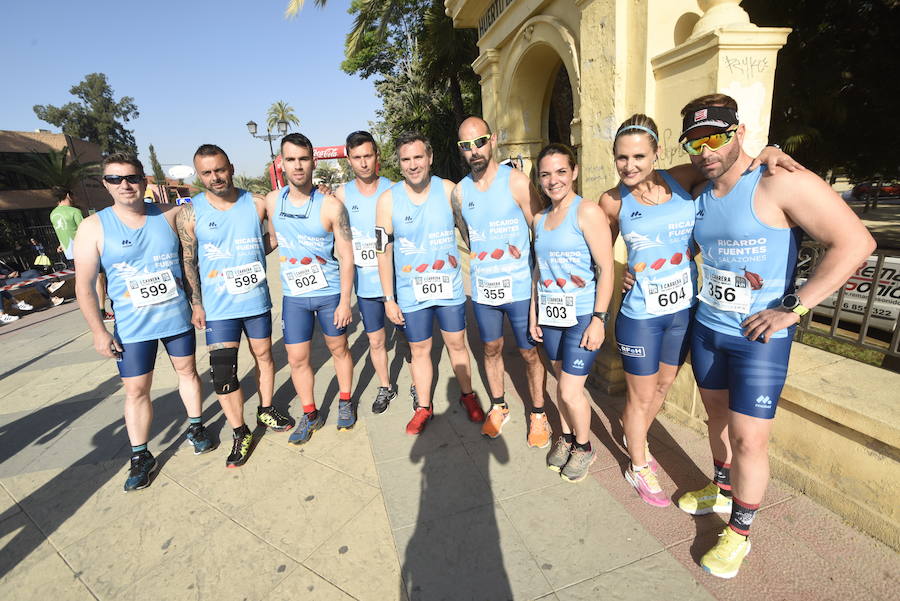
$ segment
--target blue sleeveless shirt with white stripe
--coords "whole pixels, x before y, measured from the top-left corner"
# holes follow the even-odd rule
[[[107,276],[107,291],[116,316],[115,330],[118,337],[124,344],[158,339],[182,333],[191,329],[191,309],[183,289],[178,237],[156,204],[144,203],[146,219],[142,227],[133,229],[125,225],[110,206],[97,213],[103,229],[103,250],[99,261]],[[159,285],[177,287],[177,297],[159,303],[136,307],[134,303],[140,289],[134,285],[142,275],[158,274],[165,270],[171,273],[173,282],[166,275],[154,280],[154,293],[159,292]]]
[[[344,184],[344,199],[350,222],[354,246],[354,258],[359,255],[360,250],[355,248],[357,244],[373,243],[375,238],[375,214],[377,198],[394,183],[384,177],[379,177],[377,189],[372,196],[365,196],[359,191],[355,180]],[[363,298],[378,298],[383,296],[377,264],[362,266],[355,264],[355,286],[357,296]]]

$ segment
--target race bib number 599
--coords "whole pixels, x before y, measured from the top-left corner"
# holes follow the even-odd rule
[[[155,272],[142,274],[125,279],[128,293],[134,307],[143,307],[161,303],[178,297],[178,290],[170,268]]]

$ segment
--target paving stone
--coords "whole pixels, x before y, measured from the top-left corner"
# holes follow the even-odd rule
[[[424,432],[417,436],[406,435],[405,427],[412,415],[412,410],[403,410],[402,405],[398,407],[391,407],[388,411],[390,415],[385,414],[368,419],[367,426],[376,463],[392,462],[401,458],[422,457],[436,450],[448,447],[461,445],[461,441],[443,413],[437,413],[428,423]]]
[[[368,434],[368,427],[364,421],[359,420],[351,431],[338,431],[333,424],[320,429],[309,443],[300,447],[288,444],[288,434],[267,433],[266,440],[276,444],[281,444],[302,452],[303,456],[316,461],[376,487],[380,486]]]
[[[489,480],[494,499],[503,499],[560,483],[560,475],[546,468],[546,456],[550,448],[542,449],[529,448],[522,440],[509,441],[505,435],[494,439],[482,438],[476,441],[464,443],[464,447],[485,479]]]
[[[274,590],[264,597],[264,601],[295,601],[299,599],[308,599],[318,601],[354,601],[353,597],[301,565],[291,572]],[[384,597],[385,601],[401,597]]]

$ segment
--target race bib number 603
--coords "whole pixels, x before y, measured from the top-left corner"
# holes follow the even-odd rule
[[[575,295],[563,293],[543,293],[539,295],[538,325],[544,325],[562,327],[570,327],[577,324]]]

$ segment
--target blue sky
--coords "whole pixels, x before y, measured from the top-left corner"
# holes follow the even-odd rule
[[[104,0],[78,2],[51,0],[47,2],[4,2],[0,16],[0,82],[0,129],[26,131],[42,128],[60,131],[34,116],[33,104],[62,105],[74,99],[67,91],[91,72],[105,72],[116,97],[132,96],[141,116],[126,125],[133,130],[141,158],[149,170],[148,145],[153,143],[162,164],[189,163],[199,143],[217,143],[228,152],[239,174],[260,175],[269,157],[268,142],[251,138],[244,124],[251,119],[264,127],[266,111],[274,101],[283,100],[292,105],[301,122],[299,129],[317,146],[339,145],[352,130],[368,128],[380,105],[371,80],[363,80],[340,71],[345,35],[350,29],[349,0],[331,0],[327,8],[319,9],[309,0],[298,18],[288,21],[282,17],[287,0],[160,0],[142,3]]]

